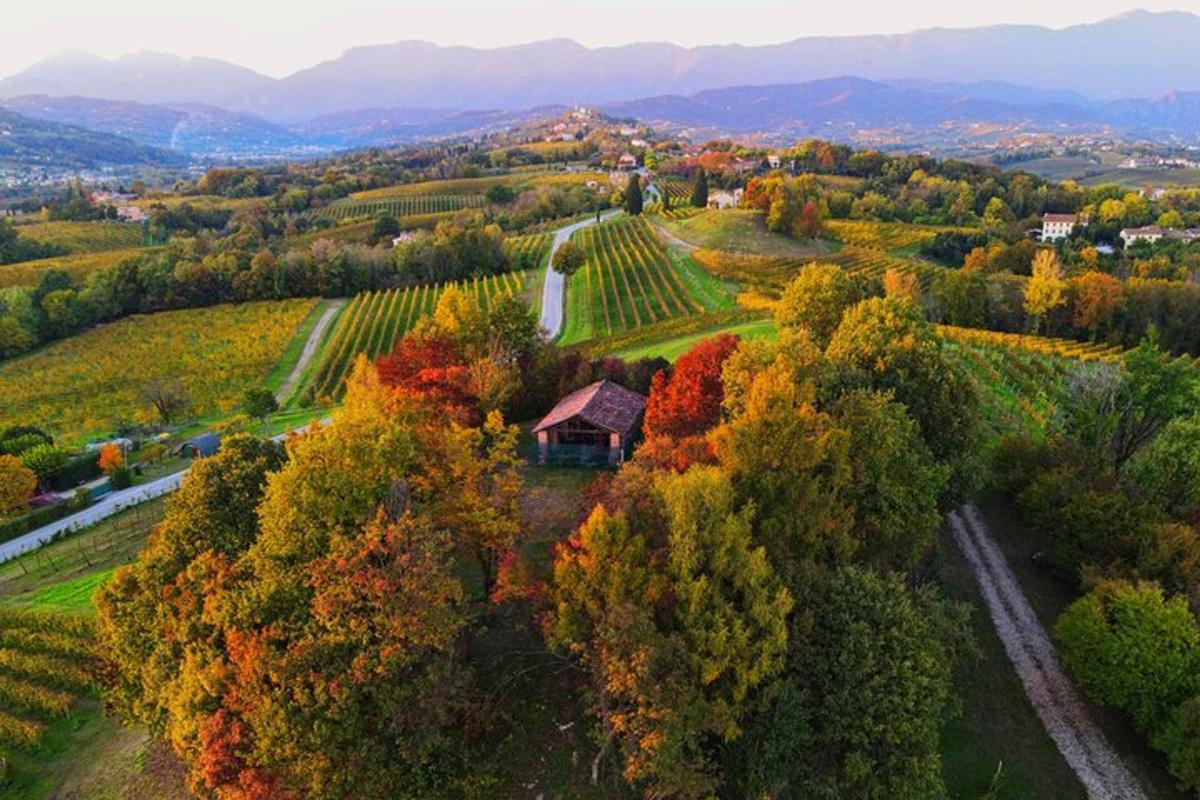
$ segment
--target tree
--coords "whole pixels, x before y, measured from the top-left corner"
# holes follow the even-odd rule
[[[642,213],[643,207],[643,197],[641,185],[641,176],[635,172],[630,174],[626,187],[624,195],[624,206],[626,213],[637,216]]]
[[[111,475],[114,471],[124,468],[126,464],[125,456],[120,446],[114,442],[109,442],[102,446],[99,452],[98,465],[102,472]]]
[[[0,455],[0,518],[25,509],[37,485],[37,478],[33,471],[24,465],[15,455]]]
[[[791,330],[808,329],[818,343],[825,344],[840,322],[844,313],[857,299],[857,291],[851,279],[844,270],[833,264],[814,263],[802,267],[795,277],[785,288],[775,311],[775,320],[778,327]]]
[[[1050,249],[1042,249],[1036,254],[1032,267],[1032,275],[1026,286],[1024,294],[1024,308],[1031,318],[1033,331],[1038,332],[1047,315],[1052,311],[1066,303],[1064,291],[1066,285],[1063,279],[1062,267],[1055,252]]]
[[[930,297],[934,307],[935,320],[948,324],[965,327],[982,327],[987,320],[987,299],[988,285],[983,275],[964,266],[962,269],[941,271],[934,279],[930,287]]]
[[[386,242],[390,244],[391,240],[396,237],[401,233],[401,228],[398,219],[390,214],[381,214],[375,218],[372,230],[371,240],[375,242]]]
[[[671,210],[671,199],[670,192],[659,187],[658,193],[661,198],[662,204],[662,212],[668,212]]]
[[[745,763],[750,774],[744,797],[798,797],[832,800],[839,798],[932,798],[945,796],[939,746],[942,719],[952,701],[952,675],[970,637],[965,613],[944,603],[928,590],[909,591],[898,577],[882,577],[860,568],[845,568],[811,586],[812,603],[794,618],[788,668],[777,688],[776,700],[749,722],[745,743],[733,761]]]
[[[497,205],[505,205],[510,203],[515,199],[516,194],[511,187],[503,184],[496,184],[489,187],[485,192],[485,196],[489,203]]]
[[[586,262],[586,256],[583,250],[572,241],[568,240],[559,245],[553,256],[552,265],[555,270],[564,276],[565,281],[569,282],[570,278],[583,267]]]
[[[22,450],[19,454],[20,462],[33,471],[39,481],[44,481],[56,471],[68,463],[70,459],[70,453],[64,449],[47,443],[40,443]]]
[[[191,401],[186,389],[178,378],[152,379],[143,385],[140,393],[143,400],[153,406],[163,424],[170,424],[186,411],[190,407]]]
[[[694,208],[703,209],[707,208],[709,193],[709,186],[707,173],[704,169],[700,169],[697,175],[690,199],[691,204]]]
[[[269,416],[277,411],[279,407],[274,392],[264,387],[251,387],[243,393],[242,408],[247,415],[262,422]]]
[[[664,511],[648,537],[635,532],[624,512],[611,515],[599,505],[577,533],[555,553],[554,608],[547,625],[551,641],[578,656],[590,676],[594,707],[609,740],[617,740],[623,753],[627,780],[645,785],[648,795],[707,799],[717,785],[714,744],[737,740],[754,692],[780,671],[787,645],[787,619],[793,602],[772,571],[764,551],[751,543],[752,512],[735,510],[733,490],[727,478],[714,468],[698,468],[681,475],[663,477],[654,487]]]
[[[1055,631],[1061,642],[1062,659],[1092,700],[1129,713],[1142,734],[1151,734],[1160,729],[1176,706],[1195,695],[1200,686],[1200,629],[1182,597],[1167,599],[1156,585],[1141,583],[1103,582],[1067,608],[1056,623]]]
[[[1074,281],[1074,323],[1076,327],[1086,329],[1094,340],[1101,332],[1111,329],[1117,314],[1125,304],[1124,283],[1118,279],[1105,273],[1093,271],[1084,274]]]
[[[1147,497],[1176,518],[1190,519],[1200,511],[1200,416],[1173,419],[1167,423],[1158,434],[1127,463],[1125,473],[1135,491]]]
[[[646,406],[643,427],[647,437],[666,436],[677,439],[703,434],[719,423],[724,396],[722,371],[725,361],[738,346],[738,338],[730,334],[723,334],[700,342],[678,359],[670,375],[663,371],[657,372],[654,376]]]

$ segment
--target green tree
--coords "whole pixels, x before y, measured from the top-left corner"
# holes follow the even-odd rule
[[[1191,519],[1200,509],[1200,415],[1184,418],[1177,418],[1167,423],[1158,434],[1127,463],[1125,473],[1135,491],[1143,494],[1177,519]]]
[[[643,207],[643,195],[641,185],[641,176],[635,172],[630,174],[624,194],[624,208],[626,212],[631,215],[638,215],[642,213]]]
[[[690,198],[691,205],[695,208],[702,209],[707,208],[709,192],[709,186],[707,173],[704,169],[700,169],[696,178]]]
[[[1129,713],[1143,734],[1151,734],[1160,729],[1176,706],[1195,695],[1200,685],[1200,629],[1182,597],[1167,599],[1156,585],[1106,581],[1066,608],[1054,627],[1061,644],[1062,659],[1088,695],[1097,702]]]
[[[552,267],[568,281],[586,262],[586,256],[583,250],[571,240],[562,243],[556,250],[552,259]]]
[[[247,415],[262,422],[269,416],[277,411],[279,407],[274,392],[264,387],[253,387],[246,390],[243,395],[242,408]]]

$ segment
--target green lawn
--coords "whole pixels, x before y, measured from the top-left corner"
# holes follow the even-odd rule
[[[674,221],[663,220],[663,225],[671,234],[698,248],[754,253],[760,255],[802,258],[814,258],[827,255],[836,249],[836,244],[823,241],[803,242],[766,230],[762,212],[743,209],[707,210],[686,219]]]
[[[733,334],[745,339],[773,338],[776,332],[773,320],[763,319],[726,326],[617,351],[612,354],[627,361],[632,361],[644,358],[662,357],[672,362],[703,340],[725,333]]]

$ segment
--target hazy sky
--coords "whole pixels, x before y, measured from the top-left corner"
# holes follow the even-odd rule
[[[817,34],[893,33],[928,27],[963,27],[1001,23],[1027,23],[1058,27],[1097,20],[1133,9],[1200,11],[1200,0],[1009,0],[1003,3],[983,3],[972,0],[720,0],[556,0],[408,0],[399,3],[374,0],[91,0],[7,1],[0,13],[0,75],[8,75],[62,49],[81,49],[112,58],[139,49],[223,58],[277,77],[332,57],[355,45],[421,39],[443,44],[494,46],[562,36],[592,46],[644,41],[670,41],[685,45],[724,43],[763,44]]]

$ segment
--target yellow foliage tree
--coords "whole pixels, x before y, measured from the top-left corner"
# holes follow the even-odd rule
[[[33,471],[24,466],[15,455],[0,455],[0,517],[7,516],[25,508],[37,485],[37,480]]]
[[[1032,276],[1027,284],[1024,295],[1024,308],[1031,318],[1034,332],[1039,330],[1045,318],[1050,312],[1066,303],[1064,291],[1066,285],[1064,280],[1062,267],[1056,253],[1049,249],[1041,249],[1035,257],[1032,266]]]

